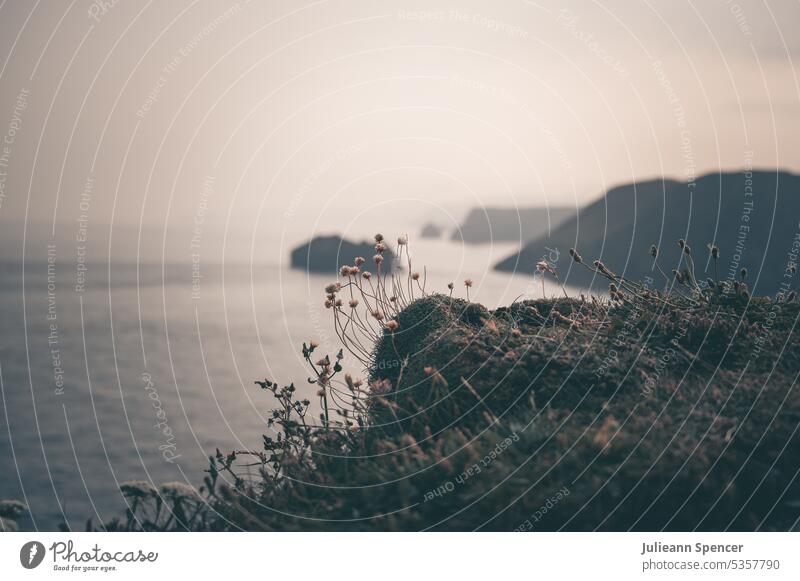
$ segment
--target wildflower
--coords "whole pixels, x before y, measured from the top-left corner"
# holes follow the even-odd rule
[[[316,394],[319,397],[323,397],[325,396],[325,392],[324,389],[319,389]]]
[[[536,268],[539,273],[543,273],[549,270],[548,264],[544,261],[540,261],[536,263]]]
[[[376,320],[380,321],[384,319],[384,317],[383,313],[377,310],[373,310],[371,314]]]
[[[340,271],[339,271],[341,276],[349,276],[350,274],[350,267],[346,265],[344,265],[340,267]]]
[[[328,366],[330,363],[328,356],[325,356],[325,357],[321,359],[316,362],[316,365],[322,367]]]
[[[569,251],[570,256],[571,256],[576,263],[580,264],[584,261],[583,260],[581,256],[574,248],[570,248]]]
[[[367,271],[366,271],[362,273],[362,277],[366,280],[370,280],[371,276],[371,273]]]
[[[341,299],[336,299],[334,303],[335,306],[337,307],[341,307],[343,303]]]
[[[376,265],[380,265],[383,260],[383,256],[379,255],[381,254],[376,254],[373,258],[374,261]]]
[[[318,342],[314,340],[310,340],[309,343],[309,345],[312,350],[317,348],[318,346],[319,348],[319,344]]]
[[[379,243],[375,245],[375,248],[376,252],[381,253],[385,252],[386,248],[386,245],[382,243]]]
[[[391,320],[386,323],[386,327],[389,331],[394,332],[399,326],[398,322],[395,320]]]
[[[653,244],[650,248],[650,254],[653,258],[657,258],[659,252],[657,246]]]
[[[391,389],[391,384],[388,380],[384,379],[380,379],[373,382],[370,386],[370,390],[371,394],[376,395],[380,395],[389,392]]]
[[[451,282],[447,284],[447,287],[449,290],[453,290],[454,288],[454,284],[455,283]]]
[[[596,268],[603,274],[607,276],[613,277],[614,275],[604,264],[603,262],[599,260],[595,260],[593,263],[595,267]]]
[[[359,256],[355,258],[354,262],[356,266],[360,266],[364,264],[366,261],[364,258]]]
[[[358,388],[362,386],[363,384],[363,380],[359,378],[355,380],[354,379],[353,386],[357,388]]]
[[[416,281],[419,280],[420,277],[420,273],[419,272],[415,272],[411,274],[411,276],[412,280]]]
[[[329,284],[329,285],[325,287],[325,292],[329,294],[334,294],[340,291],[341,289],[341,284],[337,282],[335,283]]]
[[[473,286],[473,283],[472,279],[468,278],[464,280],[464,283],[465,287],[470,288]]]
[[[356,308],[358,306],[359,302],[357,299],[351,299],[349,302],[349,306],[352,308]]]
[[[325,308],[328,309],[332,308],[334,302],[329,299],[326,299],[325,303],[324,304]]]
[[[391,296],[389,299],[391,303],[396,303],[398,299],[397,298],[396,296]]]
[[[376,234],[375,234],[374,238],[377,244],[383,241],[384,240],[384,236],[382,234],[378,233]]]
[[[398,246],[404,246],[408,244],[408,238],[407,234],[402,236],[398,237],[397,242]]]

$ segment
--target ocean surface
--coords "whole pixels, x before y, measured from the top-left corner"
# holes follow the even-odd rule
[[[125,506],[117,484],[134,478],[154,482],[183,481],[199,486],[214,450],[257,449],[267,428],[265,418],[273,402],[253,382],[266,377],[284,383],[294,382],[314,400],[300,352],[301,342],[316,339],[332,355],[339,349],[323,296],[323,287],[336,278],[292,270],[283,262],[243,264],[87,264],[80,272],[74,260],[60,262],[55,256],[51,262],[8,262],[0,265],[0,396],[0,499],[15,498],[27,503],[32,513],[18,524],[25,529],[53,530],[62,522],[81,531],[90,517],[96,523],[122,514]],[[460,242],[441,241],[414,242],[414,264],[427,267],[427,290],[445,292],[449,281],[456,282],[455,295],[464,296],[464,278],[475,280],[469,297],[493,308],[521,297],[542,297],[541,279],[493,272],[491,266],[517,248],[511,244],[466,247]],[[346,364],[354,373],[364,375],[357,363],[348,357]],[[560,294],[560,287],[546,284],[547,295]]]

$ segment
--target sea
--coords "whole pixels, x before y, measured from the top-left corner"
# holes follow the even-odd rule
[[[201,486],[210,457],[219,451],[259,449],[272,401],[254,382],[266,378],[285,384],[294,382],[303,395],[316,400],[301,353],[302,342],[320,342],[319,353],[334,353],[340,349],[329,311],[324,308],[324,287],[337,277],[292,269],[285,258],[222,263],[86,262],[76,270],[76,262],[45,258],[33,261],[3,263],[0,284],[0,498],[25,501],[31,512],[18,523],[23,530],[54,530],[63,524],[76,531],[124,514],[125,504],[118,485],[127,480],[147,480],[156,485],[174,480]],[[519,245],[498,243],[484,246],[442,239],[413,242],[414,266],[425,273],[427,292],[447,292],[447,282],[455,282],[455,296],[466,296],[465,279],[473,279],[470,298],[492,308],[520,299],[561,294],[561,287],[530,276],[535,265],[521,265],[518,274],[497,273],[490,267],[516,250]],[[345,368],[360,377],[365,373],[359,361],[346,356]]]

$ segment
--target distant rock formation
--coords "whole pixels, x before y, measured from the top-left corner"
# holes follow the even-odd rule
[[[607,287],[608,280],[594,278],[591,272],[571,262],[567,251],[574,246],[587,262],[599,259],[614,272],[634,280],[652,277],[654,288],[662,288],[666,281],[654,266],[649,247],[654,244],[659,250],[658,264],[670,278],[673,269],[681,270],[687,266],[676,240],[685,239],[692,249],[697,280],[715,277],[713,261],[709,258],[708,243],[716,244],[720,251],[716,275],[720,281],[738,278],[743,267],[748,270],[747,283],[756,294],[773,296],[788,284],[795,288],[800,278],[789,276],[788,265],[796,261],[800,245],[800,176],[780,171],[754,171],[733,173],[712,173],[698,178],[693,184],[665,179],[625,185],[611,189],[603,198],[585,207],[574,217],[553,230],[550,236],[543,235],[497,265],[498,270],[533,274],[536,262],[547,256],[552,260],[558,255],[556,267],[562,280],[574,286]]]
[[[429,222],[424,225],[422,229],[420,234],[421,238],[426,239],[438,239],[442,237],[443,233],[443,228],[437,224]]]
[[[576,209],[569,207],[535,207],[533,208],[473,208],[459,228],[453,232],[451,239],[457,241],[462,240],[470,244],[479,244],[491,242],[514,242],[523,243],[546,235],[562,223],[575,215]]]
[[[366,263],[360,267],[362,271],[375,271],[375,265],[372,259],[375,254],[374,244],[367,241],[359,243],[352,242],[335,235],[314,237],[311,241],[295,248],[291,253],[291,267],[317,273],[336,273],[342,265],[352,265],[355,257],[361,256],[366,259]],[[388,272],[392,265],[394,256],[390,248],[384,252],[384,262],[381,268],[383,272]]]

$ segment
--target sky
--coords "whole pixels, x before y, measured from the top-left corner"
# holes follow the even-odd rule
[[[795,0],[613,1],[296,1],[38,1],[2,3],[0,10],[0,221],[4,257],[19,256],[25,239],[27,256],[38,258],[47,240],[107,240],[111,230],[121,251],[156,256],[174,248],[185,254],[195,239],[217,258],[236,259],[285,247],[316,233],[340,232],[357,238],[373,230],[412,229],[430,220],[453,228],[473,206],[582,206],[614,185],[664,176],[685,180],[707,172],[751,167],[800,171],[800,83],[794,61],[800,53],[800,4]],[[92,257],[98,260],[115,245],[104,243]]]

